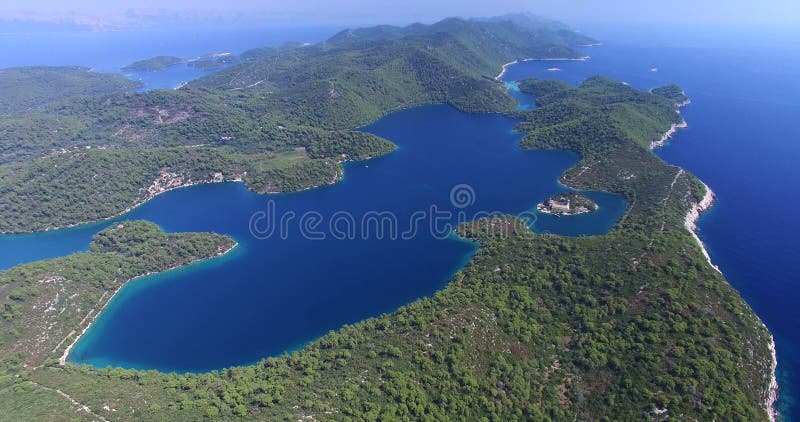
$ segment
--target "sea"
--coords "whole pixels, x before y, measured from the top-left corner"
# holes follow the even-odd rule
[[[257,196],[236,183],[197,186],[165,193],[119,219],[147,219],[170,231],[215,231],[233,236],[240,246],[224,257],[135,281],[124,287],[70,354],[71,362],[184,372],[199,372],[243,364],[294,350],[331,330],[392,310],[439,290],[475,254],[476,246],[447,230],[419,229],[411,239],[358,235],[337,239],[311,239],[301,228],[267,236],[270,216],[319,214],[325,223],[345,213],[362,223],[365,215],[394,214],[401,235],[417,212],[446,211],[451,225],[488,211],[526,215],[533,230],[568,235],[596,235],[609,231],[627,205],[619,196],[601,192],[585,193],[601,205],[597,213],[562,219],[535,213],[535,205],[551,194],[568,190],[556,181],[579,157],[564,151],[521,151],[516,145],[520,135],[513,131],[514,121],[501,116],[465,114],[442,104],[398,111],[362,129],[394,141],[400,148],[389,156],[346,164],[344,179],[338,184],[298,193]],[[715,263],[773,333],[777,342],[779,395],[778,410],[783,420],[800,420],[797,392],[800,385],[800,220],[794,214],[800,207],[800,124],[800,32],[792,29],[722,28],[679,25],[643,26],[582,24],[580,29],[602,41],[602,46],[584,48],[588,61],[525,62],[509,67],[503,79],[509,83],[529,77],[554,78],[576,84],[593,75],[609,76],[643,90],[678,82],[693,102],[681,111],[689,125],[656,152],[664,160],[693,172],[717,194],[714,207],[699,219],[699,234]],[[87,32],[0,33],[0,67],[31,65],[83,65],[97,71],[116,72],[130,62],[159,54],[191,58],[214,52],[241,52],[249,48],[292,41],[319,42],[340,28],[217,28]],[[0,237],[0,268],[86,249],[92,235],[113,222],[105,222],[48,233]],[[145,89],[170,89],[209,72],[178,67],[127,76],[142,81]],[[534,107],[530,100],[517,93],[521,108]]]

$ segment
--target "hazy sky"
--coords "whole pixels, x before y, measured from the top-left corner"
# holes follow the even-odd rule
[[[203,15],[219,11],[227,13],[256,12],[275,21],[291,21],[353,23],[431,21],[448,16],[488,16],[512,12],[526,11],[568,22],[622,22],[639,23],[680,21],[691,24],[748,25],[774,25],[783,26],[800,25],[800,0],[538,0],[285,0],[43,0],[8,1],[1,0],[0,10],[32,12],[46,14],[69,12],[96,16],[118,14],[131,10],[145,10],[166,9],[175,11],[198,12]]]

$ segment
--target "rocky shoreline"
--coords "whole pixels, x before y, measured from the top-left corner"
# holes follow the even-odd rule
[[[769,417],[770,422],[776,422],[778,418],[778,413],[775,407],[778,397],[778,391],[779,387],[776,376],[777,362],[776,344],[773,336],[770,333],[770,343],[769,347],[772,359],[771,366],[771,379],[767,394],[766,402],[765,403]],[[764,328],[768,330],[765,324]]]
[[[706,184],[701,181],[706,191],[704,197],[698,202],[694,203],[685,216],[684,225],[700,247],[702,253],[711,267],[722,274],[720,268],[712,262],[711,258],[703,242],[697,234],[697,222],[701,214],[711,208],[715,200],[715,194]],[[770,341],[769,348],[771,355],[771,374],[770,383],[768,389],[765,393],[765,409],[771,422],[777,421],[778,414],[774,407],[777,400],[779,387],[776,376],[777,360],[776,348],[774,338],[770,333]],[[650,148],[653,149],[663,146],[679,129],[688,127],[685,121],[677,124],[672,124],[669,130],[662,136],[660,140],[651,142]],[[689,99],[676,105],[679,108],[687,105],[692,102]],[[765,329],[769,331],[764,324]]]
[[[680,123],[673,123],[670,128],[660,139],[655,141],[651,141],[650,145],[650,149],[658,148],[663,146],[677,131],[679,129],[687,128],[688,124],[684,121]]]

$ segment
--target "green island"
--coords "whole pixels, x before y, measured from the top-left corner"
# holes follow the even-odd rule
[[[513,111],[513,101],[494,79],[502,64],[521,58],[579,57],[568,45],[587,44],[586,37],[548,23],[517,17],[484,21],[447,20],[430,26],[383,27],[346,31],[319,45],[259,50],[242,56],[250,60],[196,81],[175,92],[100,95],[93,99],[65,100],[40,112],[2,117],[0,129],[17,137],[2,137],[0,230],[18,232],[47,228],[44,215],[64,225],[79,223],[85,214],[59,217],[60,208],[39,204],[44,194],[56,201],[87,196],[75,205],[96,211],[91,218],[104,218],[142,200],[135,188],[183,185],[188,180],[243,178],[253,189],[272,191],[333,182],[325,162],[340,175],[339,161],[389,153],[390,142],[351,130],[396,109],[442,101],[469,112],[502,112],[519,118],[523,149],[567,149],[580,153],[581,161],[562,176],[561,183],[574,188],[621,193],[631,205],[618,225],[608,235],[576,238],[535,234],[513,217],[500,217],[464,224],[457,232],[480,243],[478,254],[442,291],[387,314],[341,328],[288,355],[203,374],[177,374],[59,364],[58,358],[84,318],[74,307],[42,324],[39,304],[77,292],[81,310],[95,309],[127,279],[222,253],[233,245],[232,240],[209,234],[165,235],[149,224],[129,222],[98,235],[88,253],[19,266],[0,274],[4,328],[1,342],[0,408],[10,409],[18,420],[147,420],[499,420],[767,420],[772,369],[771,335],[740,296],[707,261],[685,223],[706,196],[706,187],[690,173],[662,161],[650,151],[650,143],[681,121],[676,87],[644,93],[608,78],[594,77],[576,87],[555,81],[527,80],[519,88],[536,96],[536,110]],[[45,176],[33,182],[7,178],[63,166],[77,182],[53,190]],[[101,171],[110,187],[79,193],[72,191]],[[35,129],[56,120],[66,135],[57,137]]]
[[[579,193],[569,192],[554,195],[548,198],[543,202],[537,205],[537,209],[541,212],[558,215],[576,215],[596,211],[599,206],[589,198]]]
[[[121,68],[122,72],[143,71],[155,71],[162,70],[168,67],[184,62],[183,58],[172,56],[156,56],[150,58],[134,62]]]

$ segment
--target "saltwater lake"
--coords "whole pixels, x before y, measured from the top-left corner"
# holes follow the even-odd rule
[[[562,171],[575,163],[578,157],[566,152],[519,151],[512,120],[497,116],[466,115],[445,106],[431,106],[395,113],[365,129],[398,143],[399,150],[385,157],[346,165],[345,181],[333,186],[289,195],[254,195],[239,184],[209,185],[174,191],[159,197],[123,218],[148,218],[168,231],[216,231],[232,235],[241,245],[226,257],[134,282],[124,288],[70,355],[72,362],[183,371],[200,371],[249,362],[296,348],[339,326],[385,312],[440,289],[474,253],[475,245],[456,238],[443,239],[427,230],[410,240],[309,240],[290,232],[287,240],[257,240],[249,231],[250,216],[273,205],[276,213],[317,211],[324,215],[344,210],[357,217],[369,211],[393,211],[400,220],[432,206],[471,216],[476,211],[524,212],[549,195],[563,189],[555,182]],[[716,192],[719,202],[699,221],[700,233],[714,261],[776,336],[779,363],[780,411],[788,420],[800,418],[795,398],[800,380],[800,261],[800,221],[793,212],[800,207],[800,127],[793,122],[800,113],[800,54],[797,34],[770,34],[675,27],[621,28],[583,28],[606,44],[586,51],[592,58],[585,62],[528,62],[511,67],[504,78],[509,81],[526,77],[559,78],[575,84],[598,73],[644,89],[675,82],[684,87],[694,103],[682,111],[690,126],[657,153],[664,159],[696,174]],[[8,53],[0,58],[0,66],[35,64],[77,64],[113,72],[130,62],[160,53],[191,57],[215,51],[234,51],[292,40],[317,42],[336,30],[222,30],[201,38],[184,33],[49,36],[3,35],[0,42]],[[109,224],[105,223],[51,233],[0,237],[0,268],[86,249],[91,235]],[[603,213],[582,219],[536,219],[535,230],[567,234],[602,233],[609,229],[625,205],[615,196],[592,192]],[[465,208],[454,207],[449,198],[454,185],[469,184],[475,201]],[[193,75],[166,76],[158,74],[142,81],[150,88],[173,87]],[[60,42],[58,50],[47,47],[52,42]]]
[[[492,213],[527,214],[535,231],[571,235],[606,234],[623,214],[627,204],[620,196],[599,192],[585,192],[600,205],[598,212],[563,218],[534,212],[536,204],[567,189],[556,182],[561,174],[579,160],[575,154],[564,151],[522,151],[517,145],[521,135],[513,130],[516,120],[498,115],[467,114],[445,105],[433,105],[396,112],[362,129],[396,142],[399,150],[380,158],[346,164],[344,180],[332,186],[284,195],[256,195],[237,183],[197,186],[166,193],[116,220],[145,219],[157,223],[167,231],[211,231],[230,235],[241,244],[230,256],[139,280],[123,288],[69,355],[70,362],[172,371],[204,371],[248,363],[298,348],[329,331],[386,312],[441,289],[475,252],[477,246],[451,233],[456,224]],[[3,267],[86,249],[91,235],[112,223],[107,222],[49,233],[0,237],[0,249],[16,251],[2,256]],[[316,230],[306,230],[301,218],[312,215],[322,222]],[[269,227],[284,227],[280,220],[293,216],[286,229],[266,236]],[[354,222],[354,235],[350,235],[348,222]]]

